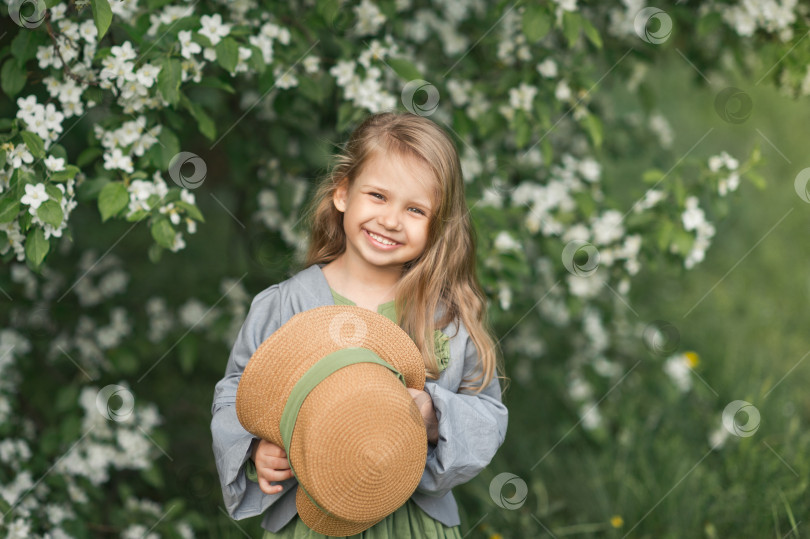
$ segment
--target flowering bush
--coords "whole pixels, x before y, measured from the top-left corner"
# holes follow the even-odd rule
[[[512,375],[520,384],[532,384],[544,355],[569,358],[556,367],[561,398],[595,440],[604,442],[622,418],[603,411],[596,397],[631,373],[641,344],[636,325],[628,322],[626,303],[634,277],[651,264],[692,268],[703,260],[733,194],[744,179],[762,187],[756,146],[747,155],[705,154],[698,139],[678,141],[670,120],[661,112],[649,78],[659,60],[676,51],[702,79],[724,80],[737,70],[762,74],[792,96],[810,94],[810,70],[799,52],[789,56],[806,25],[807,9],[793,1],[714,2],[658,9],[631,1],[582,3],[572,0],[521,5],[478,0],[437,2],[312,0],[297,3],[217,2],[11,0],[3,7],[14,24],[0,40],[0,253],[10,272],[0,277],[7,323],[0,333],[0,508],[9,536],[67,537],[114,532],[126,537],[194,535],[226,517],[210,509],[220,497],[208,444],[180,435],[178,425],[206,433],[209,398],[254,293],[284,277],[291,257],[300,256],[306,247],[300,212],[333,147],[365,114],[398,107],[430,117],[456,137],[479,241],[480,270]],[[727,85],[714,102],[719,122],[743,124],[752,109],[749,94]],[[671,356],[664,325],[646,326],[647,348],[657,356]],[[670,358],[662,369],[685,391],[683,372],[697,364]],[[620,174],[617,164],[632,162],[644,166],[629,178]],[[184,255],[199,227],[207,242]],[[149,237],[131,232],[145,220]],[[540,319],[523,319],[537,306]],[[632,103],[616,106],[620,93]]]

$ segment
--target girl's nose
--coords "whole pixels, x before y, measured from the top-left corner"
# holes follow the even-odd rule
[[[387,229],[394,229],[394,230],[399,228],[399,220],[395,211],[388,211],[382,213],[379,217],[379,223]]]

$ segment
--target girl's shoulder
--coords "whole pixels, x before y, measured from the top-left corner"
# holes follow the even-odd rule
[[[300,270],[283,280],[270,285],[254,296],[253,302],[280,301],[284,303],[292,302],[297,305],[305,304],[312,306],[325,301],[331,298],[331,291],[328,296],[323,293],[329,291],[328,286],[318,264],[314,264],[306,268]]]

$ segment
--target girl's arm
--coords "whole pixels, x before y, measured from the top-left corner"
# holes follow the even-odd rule
[[[245,463],[250,458],[251,444],[255,437],[244,429],[237,418],[235,404],[238,384],[245,367],[258,346],[281,325],[281,306],[278,285],[273,285],[260,293],[253,299],[250,309],[233,345],[223,378],[216,384],[212,409],[211,429],[213,441],[213,449],[226,509],[231,517],[237,520],[261,514],[288,491],[297,482],[294,477],[282,482],[283,490],[277,494],[268,495],[261,491],[257,483],[248,479],[245,472]]]
[[[443,496],[454,487],[469,481],[488,465],[505,438],[508,420],[508,412],[501,400],[501,391],[498,379],[494,377],[485,389],[476,395],[469,391],[457,392],[447,388],[442,380],[453,381],[456,389],[462,377],[469,379],[480,373],[477,351],[463,324],[459,323],[459,331],[451,340],[451,361],[439,381],[430,380],[426,381],[425,390],[431,396],[438,421],[438,441],[436,445],[429,444],[425,471],[417,488],[419,492],[434,496]]]

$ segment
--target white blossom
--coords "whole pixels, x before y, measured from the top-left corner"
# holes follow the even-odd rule
[[[558,72],[558,68],[556,62],[548,57],[547,59],[537,65],[537,70],[543,77],[548,78],[553,78],[557,76]]]
[[[385,17],[377,6],[369,0],[363,0],[360,4],[353,9],[357,17],[357,22],[355,26],[355,33],[360,36],[376,34],[379,29],[385,21]]]
[[[189,59],[194,54],[200,53],[202,49],[200,44],[192,40],[192,32],[188,30],[185,30],[178,32],[178,37],[181,47],[181,55],[185,58]]]
[[[49,199],[49,196],[46,191],[44,183],[39,183],[35,185],[29,184],[25,184],[25,194],[20,200],[21,203],[29,205],[32,211],[38,209],[41,204]]]
[[[230,33],[231,28],[230,24],[223,23],[221,15],[217,13],[213,15],[203,15],[200,20],[202,27],[198,32],[200,34],[208,38],[213,46],[219,43],[219,41]]]

